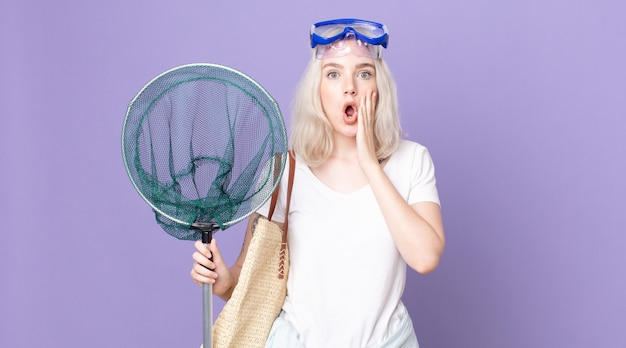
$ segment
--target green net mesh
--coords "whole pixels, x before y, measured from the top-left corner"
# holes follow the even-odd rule
[[[266,202],[278,184],[286,161],[287,139],[283,118],[276,102],[262,87],[245,75],[233,69],[213,64],[194,64],[176,68],[162,74],[147,84],[130,103],[124,124],[122,146],[126,170],[135,188],[155,212],[157,221],[166,232],[179,239],[192,240],[200,239],[200,232],[192,228],[192,224],[200,222],[213,222],[223,230],[242,220]]]

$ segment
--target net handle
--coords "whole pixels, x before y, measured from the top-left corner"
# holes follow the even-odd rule
[[[213,310],[212,296],[213,298],[212,284],[203,283],[203,289],[202,293],[203,301],[203,347],[213,348],[213,340],[212,336],[213,322],[212,320]],[[208,249],[212,239],[212,233],[220,228],[216,222],[203,222],[201,223],[197,222],[192,224],[192,228],[199,230],[202,234],[202,242]],[[209,260],[213,260],[212,255]]]
[[[212,315],[213,311],[212,307],[212,284],[203,283],[203,347],[213,348],[212,327],[213,326],[212,319]]]

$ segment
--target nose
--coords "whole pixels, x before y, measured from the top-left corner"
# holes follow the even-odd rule
[[[348,95],[355,96],[356,94],[356,89],[355,89],[353,84],[352,83],[348,83],[344,90],[344,95]]]
[[[356,96],[357,92],[356,88],[357,82],[354,77],[350,76],[353,74],[349,72],[344,75],[344,77],[342,80],[343,89],[344,91],[344,95]]]

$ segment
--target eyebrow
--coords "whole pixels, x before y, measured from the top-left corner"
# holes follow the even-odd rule
[[[344,66],[340,64],[332,62],[328,62],[322,66],[322,69],[324,69],[328,67],[341,68],[345,67]],[[374,69],[375,69],[375,65],[371,63],[359,63],[361,64],[357,64],[356,67],[357,69],[361,69],[367,67]]]

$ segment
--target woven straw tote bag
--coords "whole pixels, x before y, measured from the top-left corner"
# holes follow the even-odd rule
[[[213,348],[263,348],[268,337],[271,328],[274,321],[280,313],[286,294],[286,286],[289,267],[289,256],[287,244],[288,214],[295,169],[295,159],[294,154],[290,152],[289,157],[289,177],[284,228],[282,229],[275,223],[271,221],[279,190],[275,191],[272,197],[268,219],[259,215],[252,225],[253,235],[241,271],[238,282],[231,296],[218,316],[213,328]]]

